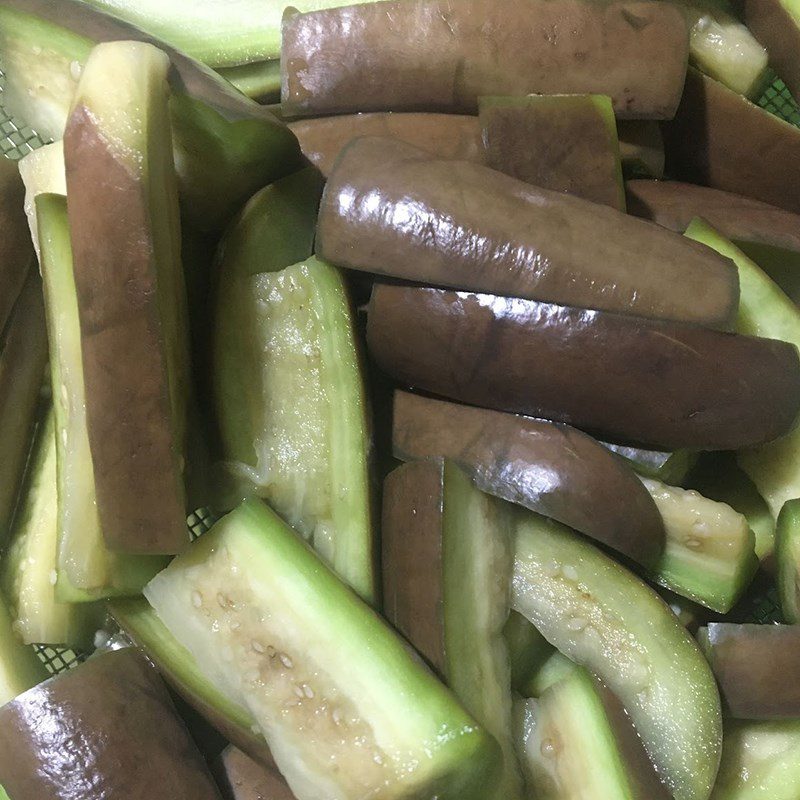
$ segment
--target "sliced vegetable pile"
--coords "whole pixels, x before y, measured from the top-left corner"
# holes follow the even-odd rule
[[[246,1],[0,0],[1,104],[49,143],[14,162],[0,163],[0,800],[750,800],[799,800],[800,780],[800,128],[754,104],[780,74],[789,92],[800,93],[800,4],[794,0],[387,0],[363,3]]]

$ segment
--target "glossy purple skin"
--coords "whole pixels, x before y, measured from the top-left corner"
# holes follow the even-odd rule
[[[732,263],[709,248],[611,208],[576,197],[536,187],[477,164],[435,158],[412,145],[389,138],[364,137],[344,148],[323,192],[317,227],[317,254],[338,266],[431,284],[666,319],[675,319],[716,327],[729,327],[735,318],[739,297],[738,275]]]
[[[442,456],[453,461],[472,478],[479,489],[557,520],[599,541],[645,566],[651,566],[663,551],[665,535],[661,518],[650,494],[629,467],[588,435],[566,425],[447,402],[399,391],[394,395],[393,450],[396,457],[406,461]]]
[[[284,16],[281,60],[283,113],[310,116],[361,111],[441,111],[475,113],[479,96],[500,95],[597,93],[611,95],[617,115],[626,118],[670,119],[680,98],[688,57],[688,28],[683,15],[669,4],[645,2],[592,3],[581,0],[479,0],[402,0],[349,6]]]
[[[367,331],[369,351],[379,367],[403,384],[474,405],[560,421],[618,441],[666,449],[681,448],[723,450],[762,444],[790,431],[800,410],[800,360],[796,347],[783,342],[729,334],[697,327],[476,293],[375,284],[370,304]]]
[[[735,718],[763,720],[800,718],[800,625],[740,625],[725,623],[709,623],[707,630],[700,630],[701,645],[714,671],[727,712]]]
[[[101,654],[78,667],[35,687],[0,709],[0,780],[12,800],[219,800],[219,793],[190,735],[177,715],[158,673],[137,650],[127,649]]]

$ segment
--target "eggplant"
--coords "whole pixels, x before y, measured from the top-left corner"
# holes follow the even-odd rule
[[[800,51],[800,7],[795,0],[734,0],[734,6],[747,26],[759,41],[767,47],[771,66],[775,69],[795,98],[800,97],[800,61],[797,56]]]
[[[477,408],[469,407],[398,391],[394,397],[393,450],[397,458],[408,460],[441,456],[451,459],[469,474],[480,489],[558,520],[594,538],[644,565],[652,566],[661,555],[665,544],[664,528],[652,497],[628,467],[589,436],[569,426]]]
[[[617,127],[623,171],[626,178],[647,177],[657,179],[664,178],[664,162],[665,158],[663,138],[659,124],[654,121],[632,121],[618,120]]]
[[[716,81],[691,69],[688,73],[682,101],[674,120],[663,125],[667,173],[676,178],[747,196],[800,214],[800,128],[760,108]]]
[[[6,158],[0,158],[0,228],[3,232],[0,241],[0,334],[4,329],[15,302],[21,290],[33,258],[33,253],[23,208],[24,188],[16,163]]]
[[[366,113],[297,120],[289,123],[289,128],[297,137],[304,156],[328,178],[340,153],[352,140],[364,136],[377,136],[395,138],[419,148],[437,157],[452,160],[464,160],[482,164],[487,162],[480,124],[476,116],[430,113]]]
[[[156,671],[138,651],[129,648],[100,654],[74,669],[34,687],[0,709],[0,773],[6,792],[15,800],[192,800],[219,800],[219,794],[201,756],[177,713]]]
[[[734,718],[759,720],[782,719],[800,718],[800,682],[796,679],[800,671],[800,625],[740,625],[728,623],[709,623],[708,627],[699,629],[698,640],[714,672],[728,714]]]
[[[800,359],[794,344],[726,333],[675,323],[641,320],[614,314],[467,292],[376,284],[370,301],[367,331],[368,347],[378,366],[403,384],[476,405],[565,422],[608,437],[668,449],[686,447],[702,450],[732,449],[764,443],[792,430],[800,407]]]
[[[604,95],[533,95],[526,97],[484,97],[479,100],[480,114],[489,167],[523,181],[545,189],[572,194],[590,201],[605,204],[624,213],[625,203],[619,143],[611,99]]]
[[[427,283],[630,314],[682,320],[726,328],[733,320],[738,302],[738,280],[733,264],[706,248],[686,241],[661,228],[589,201],[535,187],[476,164],[435,159],[420,150],[397,140],[374,137],[353,141],[340,156],[323,193],[317,228],[317,254],[336,265]]]
[[[681,13],[670,5],[638,2],[592,3],[578,0],[464,0],[456,4],[443,0],[398,0],[284,16],[282,44],[282,106],[290,117],[379,110],[434,110],[474,113],[479,95],[515,94],[594,93],[611,95],[619,117],[670,119],[679,101],[688,59],[689,29]]]
[[[777,520],[775,542],[776,580],[784,621],[800,625],[800,499],[794,499],[784,503]]]
[[[186,292],[180,258],[180,229],[176,178],[172,158],[167,87],[168,57],[151,45],[137,42],[112,42],[96,46],[86,63],[64,137],[69,217],[86,395],[86,423],[94,470],[97,504],[103,535],[110,550],[151,555],[178,553],[187,545],[185,470],[187,417],[189,405],[189,348]]]
[[[277,770],[266,767],[254,761],[241,751],[232,746],[228,746],[219,757],[214,770],[221,790],[226,800],[294,800],[295,796],[291,791]]]

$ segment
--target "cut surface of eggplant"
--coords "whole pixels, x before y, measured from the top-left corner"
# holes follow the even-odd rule
[[[138,651],[128,648],[97,655],[81,665],[51,679],[17,697],[0,710],[0,771],[6,791],[15,800],[83,800],[91,797],[106,800],[220,800],[218,792],[198,750],[181,721],[156,670]]]
[[[659,448],[730,449],[761,444],[791,431],[800,408],[800,362],[796,346],[780,341],[730,334],[691,326],[470,292],[375,284],[370,302],[367,329],[369,351],[379,367],[403,384],[475,405],[558,420],[610,438]]]
[[[653,497],[664,522],[666,533],[666,548],[652,574],[654,580],[667,588],[718,612],[724,613],[730,610],[747,589],[757,570],[759,562],[755,552],[755,537],[745,517],[726,504],[711,500],[694,491],[667,485],[657,480],[642,478],[644,484]]]
[[[558,520],[600,541],[640,563],[652,566],[661,555],[664,547],[663,525],[653,500],[630,469],[589,436],[568,426],[447,402],[397,390],[394,397],[393,450],[396,457],[406,461],[441,456],[452,460],[470,475],[480,489]]]
[[[640,316],[697,322],[710,327],[727,327],[732,323],[739,295],[736,274],[729,262],[706,249],[688,243],[662,229],[597,203],[532,186],[478,164],[437,159],[405,142],[379,137],[364,137],[350,144],[340,156],[323,193],[318,223],[316,249],[320,256],[340,266],[418,282],[615,311]]]
[[[311,543],[327,563],[363,597],[374,604],[377,597],[369,467],[370,435],[365,392],[349,298],[341,271],[313,257],[285,269],[237,278],[240,285],[228,287],[221,293],[215,344],[215,393],[228,472],[237,485],[238,501],[252,492],[264,498]]]
[[[333,800],[349,800],[378,793],[386,798],[437,794],[444,798],[481,796],[496,756],[494,743],[381,619],[329,570],[300,537],[262,502],[251,499],[221,520],[145,587],[145,595],[168,630],[189,650],[205,676],[230,702],[251,712],[256,730],[264,734],[279,768],[299,800],[324,797]]]
[[[154,555],[180,552],[188,543],[184,478],[189,385],[189,352],[186,296],[180,257],[180,222],[170,134],[167,82],[169,59],[152,45],[135,42],[113,42],[96,46],[85,65],[64,137],[73,270],[81,332],[81,347],[86,396],[86,423],[93,464],[98,513],[105,541],[110,549],[133,554]]]
[[[667,173],[676,178],[751,197],[795,213],[800,213],[800,128],[755,105],[711,78],[690,69],[680,107],[674,120],[664,125]]]
[[[671,119],[679,100],[688,57],[688,27],[681,13],[671,5],[619,2],[598,5],[577,0],[556,0],[544,4],[535,0],[467,0],[454,6],[443,0],[414,0],[410,2],[382,2],[287,16],[283,20],[282,53],[282,104],[286,114],[310,116],[358,111],[397,110],[475,111],[479,95],[594,93],[611,95],[619,117]],[[531,47],[531,41],[544,41],[548,46]],[[560,28],[569,29],[569,35],[559,35]]]
[[[800,672],[800,627],[795,625],[766,625],[719,623],[709,623],[707,627],[699,629],[697,638],[714,672],[727,713],[734,718],[763,720],[800,718],[800,683],[793,678]]]
[[[567,528],[528,512],[517,522],[515,572],[512,587],[512,607],[527,618],[562,653],[596,674],[618,697],[632,721],[660,777],[678,800],[707,799],[711,791],[719,762],[722,737],[719,694],[712,673],[699,648],[668,607],[646,584]]]
[[[522,799],[523,785],[511,735],[511,678],[508,649],[502,633],[509,611],[509,592],[513,559],[509,506],[480,492],[457,466],[440,458],[404,464],[389,475],[384,484],[382,530],[384,605],[388,621],[429,661],[477,721],[500,743],[503,765],[487,796],[501,800]]]
[[[532,95],[525,97],[482,97],[479,101],[480,116],[488,166],[522,181],[553,191],[576,195],[592,202],[601,203],[624,212],[625,204],[619,141],[611,99],[605,95]]]
[[[49,673],[32,648],[24,645],[13,628],[13,620],[4,600],[0,595],[0,707],[47,678]]]

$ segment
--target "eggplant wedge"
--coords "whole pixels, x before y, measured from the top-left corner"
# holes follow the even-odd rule
[[[625,201],[618,135],[611,99],[604,95],[533,95],[526,97],[483,97],[478,100],[488,167],[544,189],[571,194],[625,212]]]
[[[3,53],[3,106],[47,139],[62,139],[72,97],[90,51],[95,44],[117,40],[150,42],[168,53],[172,66],[169,76],[173,92],[170,102],[174,149],[184,211],[201,230],[220,230],[256,190],[300,167],[300,152],[294,135],[266,109],[245,97],[226,81],[192,59],[126,23],[112,17],[78,0],[65,0],[55,5],[51,0],[1,0],[0,5],[0,49]]]
[[[782,613],[786,622],[800,625],[800,499],[794,499],[787,502],[781,510],[777,520],[775,541],[776,575]]]
[[[108,800],[220,800],[218,792],[198,750],[174,708],[168,694],[155,669],[139,652],[129,648],[97,655],[84,664],[31,689],[0,709],[0,771],[5,789],[14,800],[71,800],[101,797]]]
[[[467,292],[376,284],[370,301],[367,331],[369,351],[379,367],[403,384],[476,405],[564,422],[608,437],[661,448],[732,449],[765,443],[791,431],[800,408],[800,359],[794,344],[725,333],[691,326]]]
[[[231,67],[218,69],[219,74],[232,84],[243,94],[261,104],[265,105],[279,103],[281,83],[279,58],[266,61],[250,63]]]
[[[728,623],[709,623],[708,627],[699,629],[698,640],[715,674],[727,713],[734,718],[759,720],[780,719],[796,719],[800,717],[800,683],[793,678],[800,672],[800,627],[795,625],[740,625]]]
[[[650,450],[605,442],[600,442],[603,446],[624,459],[637,474],[643,477],[652,478],[673,486],[680,486],[699,458],[699,453],[687,450],[664,451]]]
[[[775,69],[795,98],[800,97],[800,63],[797,58],[800,51],[800,6],[796,0],[734,0],[734,5],[747,26],[759,40],[768,48],[770,64]]]
[[[230,745],[220,755],[214,771],[225,800],[295,800],[295,796],[282,778],[277,770],[266,767],[251,759],[245,753]]]
[[[434,457],[450,458],[470,475],[480,489],[560,521],[647,566],[655,564],[664,550],[664,529],[656,506],[646,489],[627,466],[589,436],[569,426],[477,408],[469,407],[398,391],[394,397],[393,446],[394,455],[404,461]]]
[[[289,116],[310,116],[359,111],[428,110],[475,113],[479,95],[590,93],[611,95],[617,115],[628,118],[670,119],[677,107],[688,61],[688,27],[680,12],[668,4],[620,2],[599,5],[581,0],[555,0],[545,3],[534,0],[467,0],[455,5],[443,0],[416,0],[376,3],[284,16],[282,44],[282,106]],[[557,35],[562,26],[570,35]],[[548,46],[530,46],[543,40]]]
[[[38,222],[36,207],[36,198],[41,194],[52,194],[66,196],[66,178],[64,160],[63,140],[59,140],[35,149],[18,161],[19,171],[25,187],[24,210],[26,215],[31,238],[37,259],[41,260],[39,245]]]
[[[800,215],[747,197],[691,184],[669,181],[634,180],[627,183],[627,196],[629,213],[655,222],[673,231],[684,232],[695,217],[702,217],[721,234],[730,240],[752,260],[758,264],[796,303],[800,301]]]
[[[496,758],[496,745],[408,649],[406,644],[328,568],[295,532],[262,502],[251,499],[222,519],[146,586],[145,596],[176,640],[189,650],[207,679],[231,702],[248,710],[255,719],[254,730],[266,737],[276,763],[298,800],[332,796],[346,800],[381,794],[387,798],[438,795],[444,798],[482,798]]]
[[[511,606],[526,617],[560,652],[595,674],[617,696],[634,725],[659,776],[678,800],[705,800],[711,791],[720,757],[722,734],[719,694],[710,668],[694,641],[669,608],[645,583],[567,528],[529,512],[521,512],[516,525],[516,552]]]
[[[339,158],[323,193],[317,229],[317,254],[338,266],[426,283],[642,316],[680,320],[724,328],[732,323],[738,301],[738,282],[734,267],[720,256],[660,228],[599,204],[525,184],[481,165],[437,159],[397,139],[361,138],[347,147]]]
[[[726,720],[722,758],[716,784],[710,800],[795,800],[800,779],[800,720],[755,722],[751,721]]]
[[[43,663],[36,654],[34,649],[23,644],[13,626],[13,620],[4,600],[0,595],[0,707],[47,678],[48,672]]]
[[[48,357],[48,344],[41,282],[35,270],[31,270],[14,307],[4,338],[0,342],[0,453],[0,542],[4,541],[11,523],[32,439]]]
[[[764,110],[712,79],[690,69],[681,103],[674,120],[664,125],[667,173],[676,178],[757,199],[795,213],[800,213],[800,128]]]
[[[419,148],[439,158],[451,160],[462,160],[483,164],[487,161],[479,119],[475,116],[433,113],[395,113],[386,112],[344,115],[292,121],[288,127],[297,137],[304,156],[328,178],[340,153],[352,140],[366,136],[377,136],[397,139]]]
[[[697,219],[687,228],[686,235],[711,247],[734,262],[739,270],[741,297],[737,328],[740,333],[782,340],[800,348],[800,310],[764,272],[735,246],[702,220]],[[800,497],[800,429],[796,429],[782,438],[758,448],[739,452],[736,457],[743,470],[749,475],[768,504],[776,520],[785,501]]]
[[[21,291],[33,256],[23,208],[24,187],[16,163],[6,158],[0,158],[0,228],[3,233],[0,242],[0,333],[4,330],[15,302]]]
[[[114,42],[96,46],[87,60],[64,137],[68,208],[86,390],[86,422],[91,451],[100,524],[109,549],[133,554],[152,555],[178,553],[188,544],[184,474],[189,387],[189,352],[186,296],[180,257],[180,223],[170,135],[166,76],[170,65],[167,56],[148,43]]]
[[[468,477],[450,462],[437,459],[406,464],[391,472],[384,484],[382,531],[383,553],[382,563],[385,606],[388,621],[425,657],[473,716],[500,743],[503,765],[487,797],[503,800],[522,800],[523,784],[512,741],[511,672],[503,631],[509,611],[509,595],[513,558],[509,507],[475,489]]]

